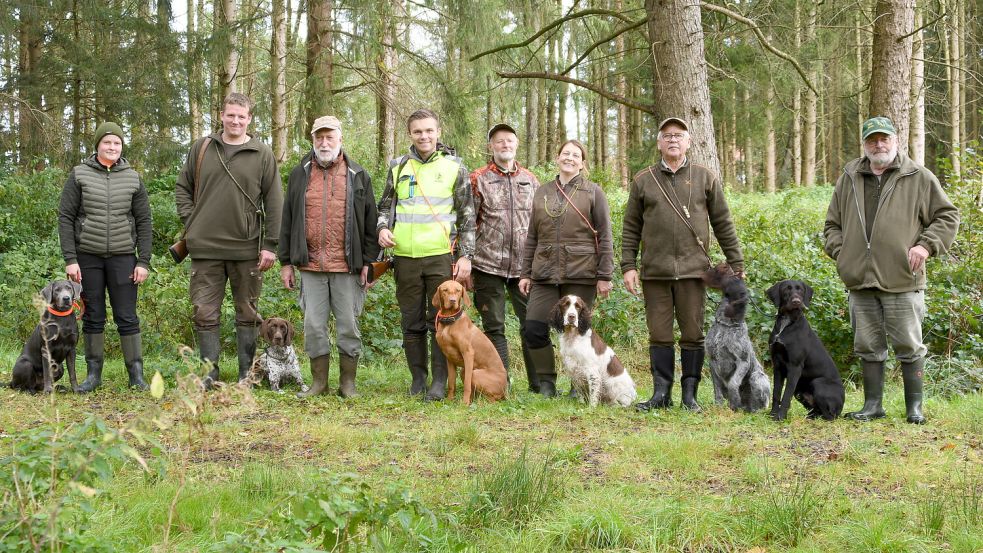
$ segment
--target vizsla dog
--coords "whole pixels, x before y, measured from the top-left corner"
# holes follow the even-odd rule
[[[448,370],[448,399],[454,399],[458,367],[463,368],[463,402],[467,405],[471,404],[475,391],[493,401],[498,401],[505,398],[507,386],[507,373],[499,355],[491,342],[478,327],[474,325],[465,310],[470,304],[470,299],[464,287],[454,280],[447,280],[439,286],[432,300],[433,305],[438,308],[436,339],[447,360]]]

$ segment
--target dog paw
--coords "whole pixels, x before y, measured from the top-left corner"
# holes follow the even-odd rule
[[[310,387],[306,385],[302,385],[301,388],[301,392],[305,392],[309,391]]]

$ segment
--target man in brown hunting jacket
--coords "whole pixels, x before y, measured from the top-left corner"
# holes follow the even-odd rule
[[[475,304],[482,320],[483,330],[495,346],[507,370],[509,366],[508,344],[505,335],[506,291],[520,324],[520,337],[525,324],[527,298],[518,289],[522,253],[532,210],[532,198],[540,183],[534,175],[515,161],[518,142],[515,130],[507,124],[497,124],[488,132],[488,148],[493,158],[487,165],[472,172],[470,177],[475,207],[477,230],[472,274]],[[527,343],[522,338],[522,349],[530,390],[538,393],[538,378],[529,359]]]

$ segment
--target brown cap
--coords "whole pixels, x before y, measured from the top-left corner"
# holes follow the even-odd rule
[[[675,117],[668,117],[661,122],[657,129],[661,131],[668,123],[675,123],[683,128],[683,130],[688,131],[688,125],[683,119]]]
[[[324,129],[335,130],[341,131],[341,123],[335,116],[323,116],[316,119],[312,126],[311,133],[312,137],[317,131]]]
[[[494,134],[499,131],[504,130],[509,132],[517,136],[517,134],[513,127],[504,123],[500,123],[493,126],[488,132],[487,136],[489,141],[490,141]]]

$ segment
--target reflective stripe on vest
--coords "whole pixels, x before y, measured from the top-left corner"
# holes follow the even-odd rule
[[[453,193],[460,169],[460,163],[454,158],[447,157],[439,151],[427,163],[421,163],[412,157],[403,168],[401,174],[396,174],[400,164],[395,164],[391,170],[396,187],[397,201],[393,232],[396,245],[394,249],[394,255],[416,258],[451,253],[451,236],[456,234]]]

